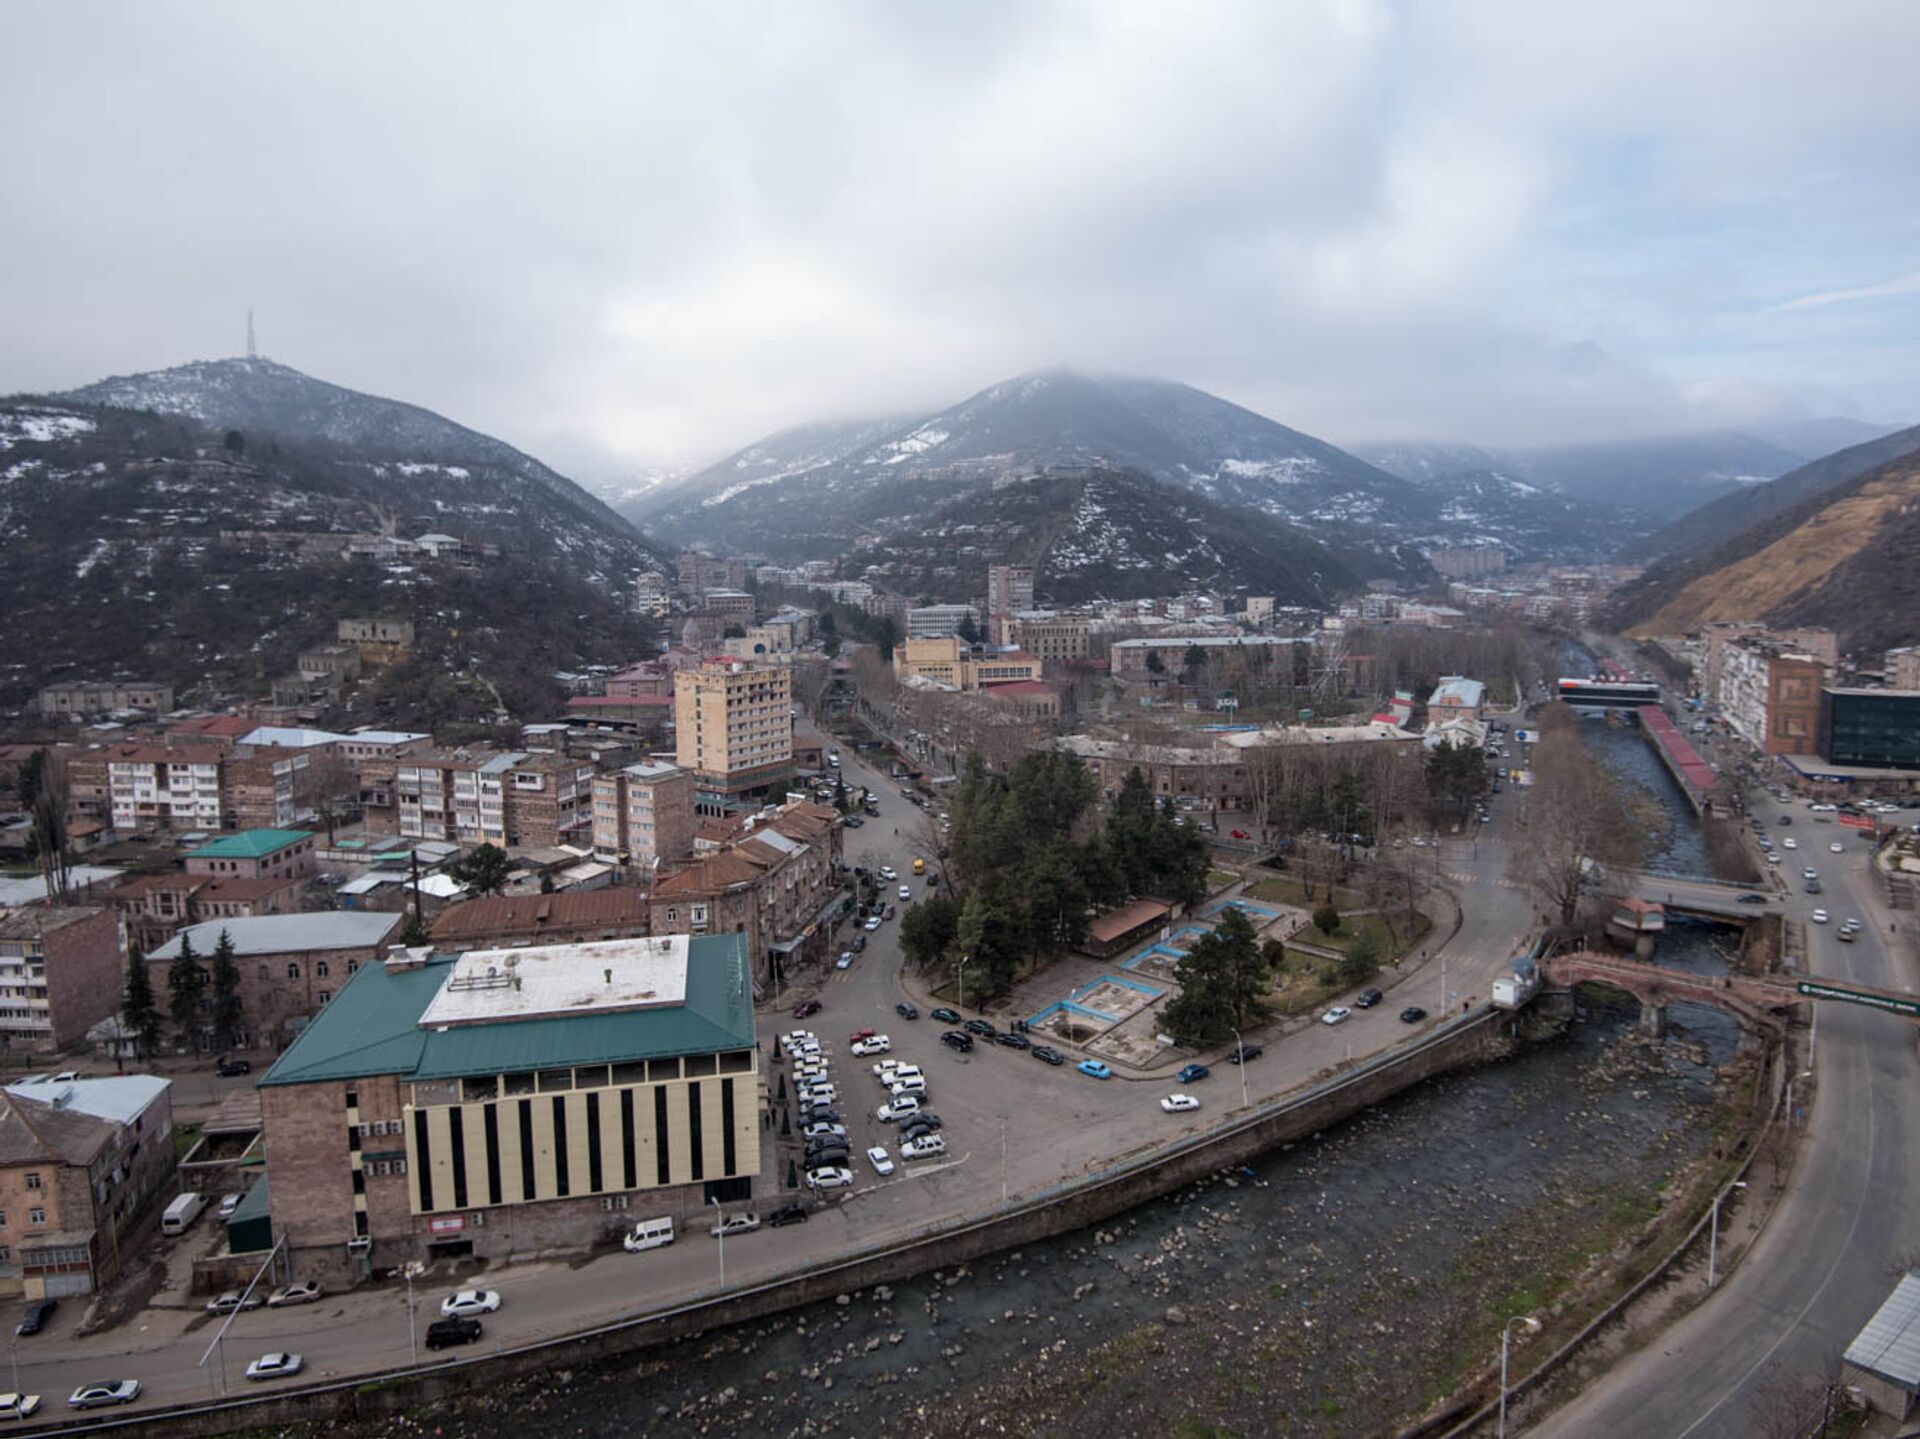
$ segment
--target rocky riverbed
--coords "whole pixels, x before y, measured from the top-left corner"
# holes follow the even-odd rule
[[[1419,1410],[1497,1350],[1499,1316],[1542,1306],[1593,1257],[1610,1251],[1654,1213],[1675,1176],[1707,1149],[1713,1094],[1707,1047],[1692,1042],[1649,1048],[1632,1036],[1630,1015],[1599,1014],[1567,1035],[1498,1064],[1428,1083],[1323,1135],[1139,1209],[1095,1230],[650,1352],[624,1362],[556,1369],[542,1381],[434,1408],[365,1432],[530,1439],[594,1436],[1058,1435],[1372,1434]]]

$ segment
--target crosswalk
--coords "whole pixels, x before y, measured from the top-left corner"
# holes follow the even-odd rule
[[[1447,879],[1462,885],[1472,885],[1482,883],[1486,877],[1476,872],[1455,870],[1442,870],[1442,875]],[[1493,883],[1501,887],[1516,890],[1524,890],[1528,887],[1525,882],[1501,875],[1493,878]]]

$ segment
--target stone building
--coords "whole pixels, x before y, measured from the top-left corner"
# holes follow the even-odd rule
[[[18,911],[0,920],[0,1044],[19,1052],[61,1052],[80,1044],[92,1027],[119,1009],[125,978],[125,934],[116,911],[105,905],[40,905]]]
[[[631,887],[528,895],[477,897],[444,909],[429,927],[432,946],[445,953],[473,949],[610,940],[643,936],[650,932],[650,911],[647,893]]]
[[[596,854],[648,871],[679,861],[691,853],[695,810],[695,779],[688,771],[664,762],[648,761],[594,778],[593,846]]]

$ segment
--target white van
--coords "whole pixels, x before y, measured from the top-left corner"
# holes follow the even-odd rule
[[[636,1253],[668,1245],[675,1241],[674,1221],[670,1216],[639,1221],[622,1242],[627,1252]]]
[[[164,1236],[178,1236],[186,1231],[207,1205],[206,1195],[196,1192],[186,1192],[176,1197],[168,1206],[164,1213],[161,1228]]]

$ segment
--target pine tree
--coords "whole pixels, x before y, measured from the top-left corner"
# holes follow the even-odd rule
[[[200,968],[188,934],[183,931],[180,936],[179,951],[168,968],[169,1015],[175,1028],[183,1038],[191,1040],[194,1035],[205,976]]]
[[[135,945],[130,949],[122,1010],[123,1022],[133,1038],[137,1057],[144,1059],[151,1056],[157,1047],[161,1031],[161,1020],[144,958]]]
[[[211,1024],[215,1047],[223,1051],[233,1047],[239,1042],[244,1026],[244,1013],[239,988],[239,972],[235,958],[235,948],[228,932],[223,928],[212,954],[212,1011]]]

